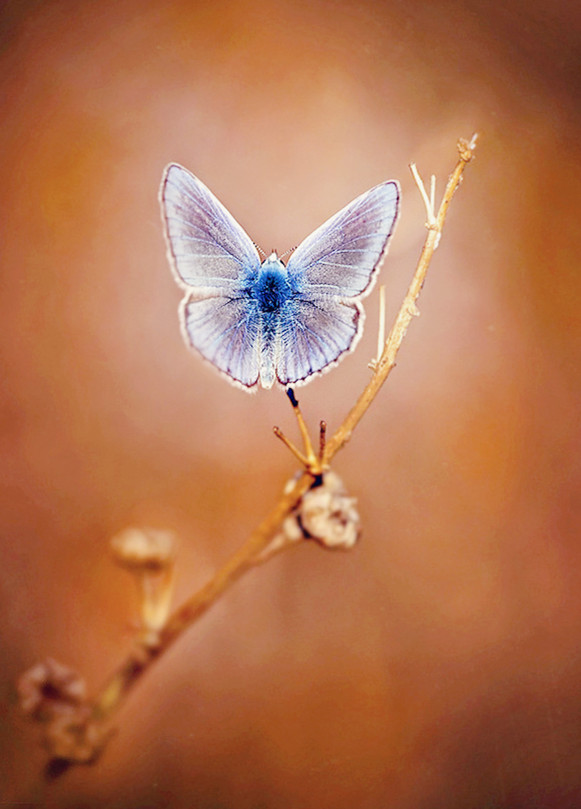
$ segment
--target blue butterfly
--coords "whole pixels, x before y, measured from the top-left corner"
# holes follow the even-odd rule
[[[333,366],[355,346],[362,332],[364,313],[360,300],[370,291],[398,217],[399,187],[396,181],[385,182],[364,193],[318,228],[295,249],[286,266],[274,251],[262,263],[256,248],[244,230],[201,181],[178,164],[170,164],[164,171],[160,194],[169,259],[177,280],[186,293],[179,310],[184,340],[196,349],[233,383],[250,391],[259,384],[268,390],[276,382],[283,386],[302,384]]]

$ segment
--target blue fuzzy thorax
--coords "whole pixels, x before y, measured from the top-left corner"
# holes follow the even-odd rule
[[[277,257],[276,253],[272,253],[261,265],[253,292],[253,296],[260,311],[267,315],[280,311],[292,295],[294,291],[290,282],[287,269],[281,260]]]

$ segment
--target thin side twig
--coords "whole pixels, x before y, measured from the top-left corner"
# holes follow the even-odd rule
[[[200,618],[227,589],[248,570],[260,562],[260,556],[267,546],[287,515],[291,513],[312,484],[312,476],[305,472],[281,498],[277,504],[252,533],[246,542],[227,562],[204,587],[187,600],[171,615],[164,628],[160,631],[158,645],[147,655],[140,649],[131,655],[109,679],[94,704],[94,715],[97,720],[105,720],[115,711],[145,670],[169,648],[193,622]]]

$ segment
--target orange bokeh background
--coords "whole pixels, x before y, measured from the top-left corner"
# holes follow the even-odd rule
[[[581,193],[579,95],[580,9],[568,2],[387,2],[132,1],[88,3],[4,2],[0,11],[2,125],[0,129],[2,486],[0,516],[2,687],[3,720],[0,729],[0,795],[4,801],[63,807],[283,809],[571,808],[581,806],[581,547],[579,541],[580,271],[576,248]],[[409,282],[424,236],[424,209],[406,166],[414,159],[423,175],[437,174],[440,192],[455,161],[455,140],[480,131],[479,152],[455,200],[396,370],[335,466],[359,504],[365,533],[351,554],[329,554],[308,544],[249,574],[148,673],[119,716],[119,733],[99,762],[45,786],[36,732],[16,711],[12,685],[20,672],[48,654],[83,672],[94,692],[130,645],[136,602],[129,577],[111,563],[107,539],[129,524],[173,528],[181,538],[177,599],[200,587],[240,544],[276,499],[296,465],[270,431],[274,423],[293,434],[293,413],[279,390],[250,396],[232,387],[183,347],[176,312],[180,296],[166,262],[157,198],[162,169],[170,160],[182,163],[204,180],[265,251],[289,249],[357,194],[392,176],[403,183],[403,214],[383,273],[392,317]],[[356,352],[338,368],[299,392],[310,425],[324,417],[334,430],[367,380],[377,334],[377,294],[367,300],[367,330]]]

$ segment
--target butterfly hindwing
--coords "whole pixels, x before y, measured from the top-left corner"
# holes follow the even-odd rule
[[[257,384],[260,372],[260,337],[259,318],[253,307],[243,298],[218,295],[212,297],[198,298],[194,295],[189,295],[182,303],[181,310],[182,324],[186,340],[217,368],[232,380],[249,389]]]
[[[332,366],[344,352],[350,350],[359,331],[359,325],[362,315],[360,306],[356,303],[342,303],[328,296],[301,297],[281,313],[280,336],[280,348],[276,362],[276,373],[279,383],[285,386],[304,383],[314,374]]]

